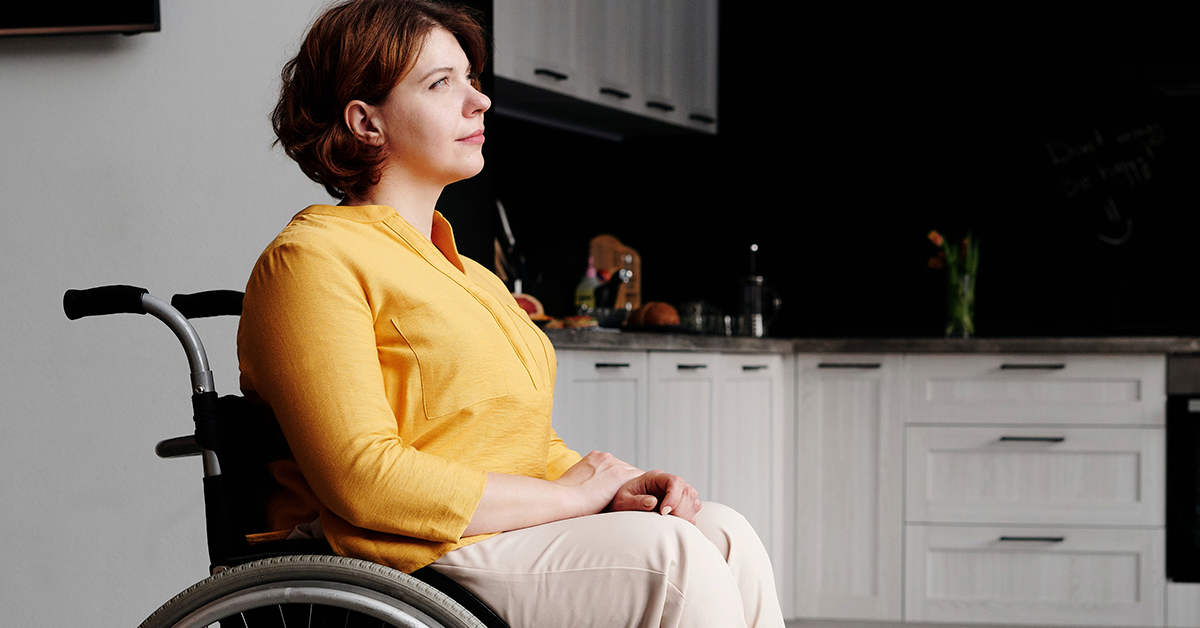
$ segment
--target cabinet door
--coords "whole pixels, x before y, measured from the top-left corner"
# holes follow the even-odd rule
[[[640,352],[559,350],[553,417],[554,429],[568,446],[583,454],[593,450],[606,451],[632,464],[639,465],[644,456],[640,448],[645,442],[647,387],[646,353]]]
[[[717,109],[718,43],[718,0],[685,0],[673,3],[677,8],[670,25],[674,32],[667,35],[671,43],[673,63],[669,80],[673,86],[671,91],[680,108],[677,119],[683,124],[710,132],[716,132]]]
[[[578,0],[497,0],[493,7],[493,21],[495,48],[494,73],[500,76],[568,95],[581,96],[586,79],[583,66],[579,61],[579,35],[581,24],[578,18]]]
[[[1165,571],[1162,529],[1042,528],[962,527],[910,525],[906,528],[907,582],[905,621],[931,622],[1109,626],[1163,626]]]
[[[1111,525],[1163,526],[1165,489],[1164,432],[1163,428],[1031,427],[935,426],[907,427],[907,479],[906,519],[910,522]]]
[[[645,0],[607,0],[603,2],[582,2],[579,6],[581,24],[592,25],[580,31],[581,58],[588,60],[587,83],[582,95],[586,99],[600,104],[640,114],[644,100],[642,76],[642,32],[640,19]]]
[[[716,0],[659,0],[642,3],[641,32],[644,54],[642,64],[644,103],[644,115],[715,132],[717,81],[718,8]]]
[[[717,383],[719,355],[703,353],[650,352],[649,357],[650,388],[648,408],[647,468],[657,468],[681,476],[697,489],[702,500],[712,500],[712,438],[718,391]]]
[[[1078,424],[1163,425],[1165,420],[1165,356],[1161,355],[1033,355],[934,355],[909,357],[909,421],[917,423]]]
[[[841,354],[828,356],[800,355],[797,362],[798,413],[796,443],[796,523],[795,598],[797,616],[845,619],[900,620],[902,588],[903,407],[902,356]]]
[[[783,358],[779,355],[729,355],[721,355],[718,374],[719,390],[712,443],[712,499],[736,509],[751,523],[776,564],[781,566],[785,563],[777,558],[776,550],[783,546],[781,532],[784,524],[782,515],[785,445],[783,435]]]

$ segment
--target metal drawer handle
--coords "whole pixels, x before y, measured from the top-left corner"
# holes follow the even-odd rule
[[[599,369],[608,368],[626,368],[630,367],[630,363],[594,363],[595,368]]]
[[[559,81],[568,80],[568,75],[546,68],[536,68],[533,74],[549,77]]]
[[[1002,542],[1031,542],[1060,543],[1065,541],[1065,537],[1060,536],[1056,537],[1046,536],[1002,536],[998,538]]]
[[[647,101],[646,106],[650,108],[659,110],[663,112],[671,112],[675,110],[675,106],[665,102],[659,101]]]
[[[599,89],[599,94],[613,96],[622,100],[631,98],[633,96],[628,92],[613,88],[603,87]]]
[[[768,365],[744,365],[741,367],[743,371],[750,371],[765,370],[769,368]]]
[[[828,369],[876,369],[881,368],[881,363],[819,363],[817,368]]]
[[[689,120],[706,124],[715,124],[715,119],[711,116],[703,114],[697,113],[691,113],[689,116]]]
[[[1022,436],[1002,436],[998,439],[1002,442],[1034,442],[1057,443],[1065,442],[1065,437],[1058,437]]]
[[[1060,363],[1005,363],[1000,366],[1000,370],[1060,370],[1065,369],[1066,364]]]
[[[677,370],[698,370],[707,368],[707,364],[677,364]]]

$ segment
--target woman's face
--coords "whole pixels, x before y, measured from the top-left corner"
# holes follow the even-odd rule
[[[472,86],[472,72],[466,55],[454,36],[442,27],[430,32],[416,61],[402,80],[394,87],[378,110],[382,125],[384,145],[389,155],[384,169],[401,168],[404,176],[427,182],[444,185],[473,176],[483,168],[483,114],[490,106],[490,100]]]

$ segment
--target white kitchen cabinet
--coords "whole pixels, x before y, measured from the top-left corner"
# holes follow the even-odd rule
[[[615,0],[608,2],[584,2],[577,0],[497,0],[492,7],[495,48],[494,70],[497,77],[646,118],[714,134],[717,128],[718,0]],[[524,112],[544,116],[563,115],[571,108],[553,104],[550,112]],[[498,90],[498,105],[508,109],[503,90]],[[533,99],[521,106],[537,107]]]
[[[1165,357],[1160,355],[1060,355],[1026,356],[973,354],[907,356],[908,399],[906,436],[905,621],[1094,626],[1163,626],[1165,619],[1164,503],[1165,495]]]
[[[644,57],[642,7],[651,4],[640,0],[612,0],[603,2],[583,2],[580,7],[580,22],[594,27],[580,29],[581,57],[587,60],[587,73],[580,76],[580,86],[587,86],[587,91],[582,87],[579,97],[636,114],[642,114],[645,100],[642,61]]]
[[[779,565],[785,527],[790,523],[783,510],[787,457],[785,421],[787,416],[783,357],[777,354],[752,355],[724,354],[719,359],[717,406],[713,430],[711,467],[712,499],[736,509],[751,523],[771,555],[775,564]]]
[[[639,351],[574,351],[557,351],[558,362],[553,419],[554,428],[567,445],[583,454],[593,450],[607,451],[632,464],[644,466],[647,423],[647,354]]]
[[[648,411],[651,418],[647,441],[647,466],[664,470],[683,477],[697,489],[702,500],[712,499],[713,453],[713,439],[717,406],[719,353],[650,352],[649,357],[649,372],[650,387]]]
[[[1081,528],[1062,527],[967,527],[908,525],[906,531],[907,588],[905,617],[907,621],[970,623],[1096,626],[1162,626],[1164,622],[1164,533],[1162,529]]]
[[[644,106],[644,114],[670,122],[715,132],[717,101],[718,6],[716,0],[661,0],[641,3],[641,33]]]
[[[706,498],[729,503],[749,518],[772,553],[787,618],[872,622],[1025,625],[1200,627],[1200,587],[1165,583],[1164,553],[1165,363],[1164,355],[880,354],[750,355],[677,351],[569,351],[561,351],[555,422],[566,439],[588,439],[602,449],[633,449],[639,465],[666,469],[688,478]],[[596,363],[631,365],[597,369]]]
[[[493,69],[495,74],[566,95],[582,97],[586,79],[581,73],[587,66],[581,64],[579,56],[581,52],[579,8],[584,4],[575,0],[496,0],[493,5],[494,52]]]
[[[784,424],[786,416],[782,357],[777,354],[726,354],[679,352],[649,352],[648,466],[680,475],[697,489],[702,500],[718,501],[735,509],[752,524],[775,564],[786,564],[781,556],[786,518],[783,510],[785,469],[788,459]]]
[[[796,617],[843,619],[900,620],[902,602],[903,462],[904,388],[902,355],[806,355],[797,357],[796,515],[793,533],[796,545],[794,600]]]
[[[788,415],[784,357],[778,354],[729,354],[657,351],[653,352],[559,350],[553,425],[566,444],[582,452],[593,449],[608,451],[645,469],[658,468],[681,476],[698,489],[701,499],[721,502],[740,512],[754,526],[776,565],[786,565],[782,554],[790,521],[784,511],[788,456]]]

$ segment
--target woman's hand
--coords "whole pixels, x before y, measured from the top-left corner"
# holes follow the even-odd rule
[[[693,523],[700,506],[696,490],[677,476],[656,470],[646,473],[608,453],[593,451],[554,481],[490,472],[483,494],[462,536],[507,531],[600,512],[628,510],[652,511],[661,504],[660,512],[676,516]]]
[[[573,488],[578,500],[579,516],[601,512],[612,502],[620,488],[641,475],[642,471],[608,453],[596,451],[592,451],[553,482],[561,486]]]
[[[608,511],[652,511],[661,503],[659,510],[663,515],[674,515],[695,524],[695,517],[701,508],[696,489],[678,476],[658,470],[654,470],[636,477],[620,487],[608,507]]]

